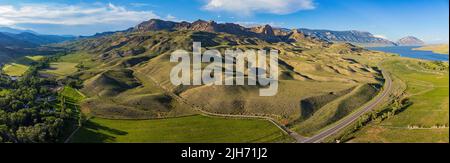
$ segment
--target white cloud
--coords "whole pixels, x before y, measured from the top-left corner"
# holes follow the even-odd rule
[[[177,17],[174,16],[170,14],[169,13],[166,17],[166,20],[174,21],[177,20]]]
[[[269,13],[281,15],[293,13],[302,10],[310,10],[315,8],[314,0],[206,0],[207,4],[203,6],[204,9],[210,11],[223,11],[241,15],[246,16],[251,15],[255,13]]]
[[[376,35],[372,35],[375,37],[385,39],[389,39],[387,37],[383,35],[375,34]]]
[[[135,23],[154,18],[160,18],[151,11],[135,11],[126,9],[125,7],[119,6],[109,3],[110,4],[78,5],[52,4],[25,4],[17,6],[7,5],[0,5],[0,25],[5,25],[10,26],[18,24],[41,24],[64,25],[83,25],[106,24]]]
[[[266,25],[269,25],[273,27],[281,27],[286,23],[281,22],[283,23],[269,22],[252,22],[246,21],[248,22],[241,21],[237,21],[239,22],[235,22],[233,23],[238,24],[245,27],[254,27]]]

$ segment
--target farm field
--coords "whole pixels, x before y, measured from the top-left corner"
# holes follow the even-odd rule
[[[29,66],[21,64],[13,63],[9,64],[4,65],[3,70],[4,73],[9,76],[21,76],[28,70]]]
[[[61,62],[50,63],[50,68],[47,69],[41,72],[46,73],[59,76],[63,76],[71,74],[76,72],[77,70],[76,65],[77,67],[77,63]]]
[[[447,67],[446,70],[436,71],[432,71],[426,68],[433,67],[437,67],[433,62],[421,61],[406,59],[396,59],[383,64],[393,75],[403,81],[407,85],[406,94],[407,98],[413,103],[402,112],[395,116],[378,124],[371,124],[358,133],[355,138],[351,142],[428,142],[449,142],[449,131],[448,127],[449,117],[449,84],[448,63],[444,63],[443,67]]]
[[[59,60],[59,62],[65,62],[81,64],[85,67],[89,68],[93,67],[98,66],[95,62],[91,60],[92,57],[93,56],[87,53],[79,52],[77,53],[73,53],[68,55],[62,56]]]
[[[33,61],[40,61],[46,57],[39,55],[35,55],[37,56],[26,56],[25,58],[29,59]]]
[[[63,90],[62,92],[61,90],[61,95],[67,98],[68,99],[73,100],[71,101],[79,102],[86,98],[82,93],[75,89],[71,87],[67,86],[65,86]]]
[[[177,142],[182,143],[192,142],[213,143],[233,142],[237,143],[254,142],[292,142],[293,140],[270,122],[263,120],[255,120],[233,119],[219,118],[196,115],[187,117],[163,119],[159,120],[113,120],[98,118],[93,118],[86,122],[84,127],[79,130],[72,140],[73,143],[83,143],[88,142],[92,143],[105,142],[114,143],[112,142],[129,143],[149,142],[158,143],[173,143]]]
[[[35,55],[37,56],[26,56],[16,59],[12,62],[8,64],[5,64],[3,68],[2,69],[5,74],[9,76],[16,76],[18,77],[23,75],[28,69],[31,64],[41,60],[45,58],[46,57],[39,55]]]
[[[10,90],[6,89],[4,89],[0,88],[0,97],[5,96],[11,92]]]

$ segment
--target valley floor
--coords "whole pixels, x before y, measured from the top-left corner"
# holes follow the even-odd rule
[[[263,120],[235,119],[202,116],[201,115],[155,120],[114,120],[98,118],[93,118],[86,122],[82,128],[75,134],[71,142],[75,143],[110,142],[133,143],[188,143],[222,143],[226,142],[235,143],[288,142],[294,141],[286,134],[285,134],[270,122]]]
[[[397,143],[402,142],[415,142],[419,143],[428,142],[449,142],[449,78],[448,69],[443,71],[429,70],[430,66],[433,67],[433,63],[407,59],[395,59],[382,65],[397,78],[406,84],[405,97],[409,99],[413,104],[397,115],[382,122],[377,123],[373,123],[359,131],[351,142],[382,142],[386,143],[393,142]]]

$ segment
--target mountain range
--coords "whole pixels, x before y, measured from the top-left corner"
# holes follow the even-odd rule
[[[7,27],[0,27],[0,32],[5,33],[10,33],[15,34],[26,33],[24,32],[30,33],[37,34],[37,33],[31,30],[23,29],[19,29]]]
[[[191,23],[186,21],[180,22],[166,21],[158,19],[151,19],[151,20],[143,22],[133,28],[121,32],[139,31],[176,30],[187,30],[211,32],[219,32],[237,35],[247,37],[256,37],[271,42],[287,42],[294,41],[291,39],[307,37],[318,39],[329,42],[344,42],[365,47],[380,46],[401,46],[422,45],[425,43],[417,38],[412,36],[408,36],[396,42],[375,36],[369,32],[359,31],[354,30],[346,31],[320,30],[302,28],[298,29],[275,28],[268,25],[253,27],[245,27],[238,24],[230,23],[221,24],[211,21],[198,20]],[[6,27],[0,27],[0,46],[3,47],[13,45],[17,47],[34,47],[47,44],[56,43],[74,39],[77,37],[71,36],[42,35],[30,30],[23,30]],[[82,37],[78,37],[81,38],[98,37],[115,33],[116,32],[105,32],[103,33],[98,33],[92,36]]]
[[[365,47],[382,46],[402,46],[423,45],[424,42],[412,36],[405,37],[396,42],[377,37],[368,32],[358,31],[354,30],[348,31],[317,30],[301,28],[297,29],[275,28],[269,25],[258,26],[254,27],[245,27],[238,24],[230,23],[219,23],[212,21],[197,20],[191,23],[186,21],[180,22],[166,21],[158,19],[151,19],[151,20],[143,22],[134,27],[120,32],[132,32],[155,31],[165,30],[170,31],[182,30],[201,31],[206,32],[225,33],[235,35],[240,37],[257,38],[272,43],[281,42],[292,43],[304,38],[308,38],[315,41],[334,42],[343,42]],[[42,35],[30,30],[22,30],[6,27],[0,27],[0,59],[11,58],[11,55],[15,55],[28,52],[23,52],[28,48],[36,48],[44,45],[72,40],[79,38],[93,38],[112,35],[117,32],[110,32],[98,33],[92,36],[82,37],[50,35]]]
[[[54,49],[44,47],[44,45],[55,43],[58,43],[75,39],[75,37],[71,36],[46,35],[37,34],[36,32],[30,31],[17,30],[15,29],[2,27],[0,30],[0,63],[3,63],[15,58],[25,55],[28,55],[37,53],[41,53],[45,54],[54,52]]]
[[[273,28],[269,25],[248,28],[240,25],[239,24],[229,23],[220,24],[213,21],[198,20],[191,23],[183,21],[184,22],[177,22],[167,21],[156,19],[151,19],[153,20],[146,21],[138,25],[134,28],[131,28],[126,31],[138,32],[147,31],[169,30],[167,31],[184,30],[200,31],[209,32],[224,33],[231,34],[243,37],[255,37],[270,42],[290,42],[295,41],[295,38],[300,37],[307,37],[297,30],[292,30],[288,31],[281,29],[277,28]]]
[[[219,32],[231,34],[248,37],[256,37],[271,42],[288,42],[297,36],[292,35],[303,35],[299,37],[308,37],[318,39],[329,42],[344,42],[366,47],[381,46],[403,46],[422,45],[425,43],[418,38],[411,36],[405,37],[396,42],[375,36],[369,32],[352,30],[347,31],[318,30],[301,28],[297,29],[275,28],[268,25],[253,27],[244,27],[238,24],[230,23],[219,24],[213,21],[198,20],[192,23],[186,22],[176,22],[153,19],[142,23],[133,28],[128,29],[127,31],[141,31],[172,30],[189,30],[211,32]]]
[[[384,46],[411,46],[424,45],[425,43],[421,40],[413,36],[409,36],[402,38],[395,42],[382,38],[374,36],[372,33],[368,32],[352,30],[348,31],[342,31],[322,30],[318,30],[306,29],[302,28],[298,30],[307,35],[313,37],[320,38],[320,39],[332,42],[346,42],[365,47]]]

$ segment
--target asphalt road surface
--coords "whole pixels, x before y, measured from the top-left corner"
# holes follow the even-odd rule
[[[355,113],[350,115],[346,117],[342,120],[337,122],[334,126],[323,131],[301,142],[302,143],[319,143],[325,139],[326,138],[332,135],[337,133],[357,120],[363,115],[368,112],[372,110],[386,98],[387,98],[392,88],[392,81],[389,75],[383,70],[382,69],[382,73],[385,79],[385,83],[382,94],[379,96],[377,96],[375,100],[373,100],[369,103],[367,103],[363,109],[361,109]]]

